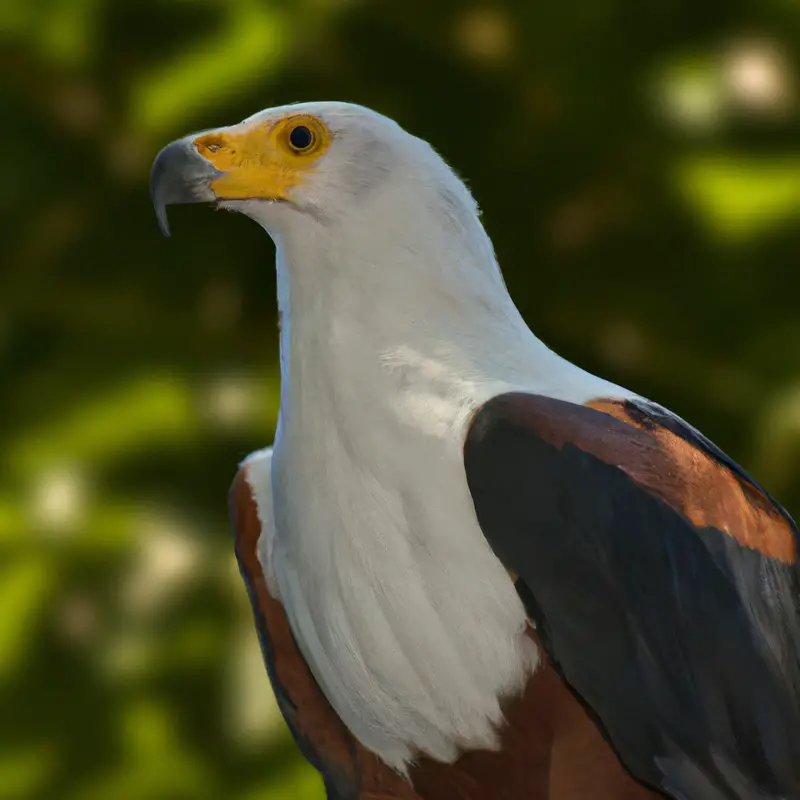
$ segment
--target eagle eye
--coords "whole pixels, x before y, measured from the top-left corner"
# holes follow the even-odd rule
[[[314,144],[315,140],[315,136],[311,129],[304,125],[300,124],[292,129],[289,134],[289,142],[293,150],[297,152],[304,152],[310,149]]]

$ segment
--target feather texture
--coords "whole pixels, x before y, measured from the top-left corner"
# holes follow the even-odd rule
[[[656,406],[640,402],[599,401],[591,408],[531,394],[511,394],[492,399],[475,416],[465,446],[465,466],[478,518],[498,557],[519,576],[518,588],[556,666],[602,724],[626,765],[642,780],[682,800],[735,800],[800,797],[800,584],[797,566],[798,532],[790,517],[740,468],[685,423]]]

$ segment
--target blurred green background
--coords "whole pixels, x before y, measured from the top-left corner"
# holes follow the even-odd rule
[[[159,236],[147,194],[148,165],[163,143],[193,130],[235,122],[262,108],[295,100],[340,99],[373,106],[434,143],[477,193],[513,295],[537,333],[565,356],[666,404],[696,423],[800,514],[800,319],[796,307],[800,224],[800,116],[798,112],[799,5],[792,0],[483,0],[284,0],[0,0],[0,329],[2,470],[0,474],[0,800],[256,800],[322,797],[319,781],[299,759],[276,712],[234,561],[226,517],[226,492],[241,457],[271,441],[277,410],[277,338],[272,244],[250,220],[195,207],[172,210],[173,239]]]

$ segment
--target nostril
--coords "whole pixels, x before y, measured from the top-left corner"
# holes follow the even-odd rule
[[[225,147],[225,142],[221,136],[213,134],[200,137],[195,142],[197,147],[210,153],[216,153]]]

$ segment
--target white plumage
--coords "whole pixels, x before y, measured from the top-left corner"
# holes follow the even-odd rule
[[[314,103],[291,108],[321,118],[335,138],[310,178],[293,189],[292,203],[242,199],[221,204],[258,220],[276,242],[281,333],[281,411],[274,449],[251,456],[261,513],[274,512],[274,520],[265,519],[260,554],[269,553],[274,574],[266,576],[270,590],[279,594],[304,657],[334,709],[357,738],[391,766],[403,772],[416,751],[450,762],[462,749],[495,747],[503,696],[521,690],[539,658],[525,632],[526,614],[511,581],[478,527],[464,472],[462,449],[467,419],[487,399],[504,391],[525,390],[579,403],[601,396],[632,397],[636,395],[586,373],[549,350],[531,333],[509,297],[471,194],[431,147],[375,112],[346,104]],[[257,114],[259,121],[286,115],[288,107]]]

